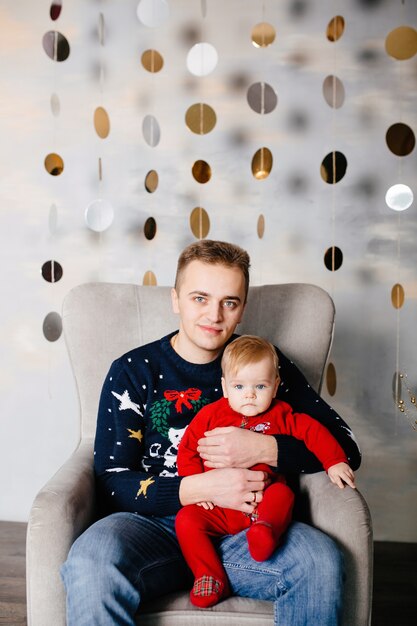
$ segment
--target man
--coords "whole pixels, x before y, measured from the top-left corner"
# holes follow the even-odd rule
[[[285,473],[320,471],[321,465],[301,441],[283,435],[269,436],[233,427],[212,430],[199,443],[199,454],[213,471],[181,478],[176,473],[176,454],[183,431],[201,407],[221,397],[221,356],[244,312],[249,282],[249,256],[241,248],[225,243],[204,240],[191,245],[180,255],[172,301],[174,310],[179,316],[179,330],[155,342],[133,350],[114,362],[104,383],[99,410],[95,448],[95,462],[100,506],[106,516],[93,525],[74,543],[62,572],[67,591],[67,620],[69,626],[100,625],[132,625],[140,602],[177,590],[191,587],[192,578],[179,549],[174,530],[175,515],[182,506],[208,500],[218,506],[251,513],[262,498],[267,479],[264,472],[246,469],[259,463],[265,463]],[[233,594],[275,601],[277,623],[292,626],[311,625],[332,626],[338,623],[342,590],[342,557],[332,541],[314,528],[295,522],[290,527],[280,547],[267,562],[254,562],[248,553],[244,534],[226,537],[219,543],[219,550]],[[295,411],[308,413],[323,423],[341,444],[353,470],[359,466],[360,454],[349,430],[339,416],[318,397],[294,365],[280,353],[282,388]]]

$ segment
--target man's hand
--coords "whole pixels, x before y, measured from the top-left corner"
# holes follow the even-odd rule
[[[274,437],[262,434],[236,427],[219,427],[210,431],[204,432],[205,437],[198,441],[198,451],[206,466],[210,468],[220,468],[233,467],[248,468],[259,463],[263,463],[277,467],[278,450],[276,441]]]
[[[264,488],[269,481],[266,473],[262,471],[253,471],[248,469],[230,468],[216,469],[204,473],[183,477],[180,486],[179,497],[182,505],[204,503],[211,503],[215,506],[237,510],[251,514],[262,499]]]
[[[356,488],[354,480],[354,472],[347,463],[341,462],[330,467],[327,472],[330,479],[332,483],[336,484],[339,488],[343,489],[346,484],[353,488]]]

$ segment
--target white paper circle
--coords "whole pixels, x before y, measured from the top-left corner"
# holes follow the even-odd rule
[[[149,27],[157,27],[163,24],[169,18],[169,6],[166,0],[140,0],[137,9],[137,17],[143,24]]]
[[[97,199],[90,203],[87,207],[85,213],[85,220],[88,228],[96,232],[103,232],[113,223],[114,213],[112,205],[107,200]]]
[[[189,50],[186,62],[188,70],[194,75],[199,76],[204,76],[210,74],[216,67],[218,60],[218,54],[216,49],[210,43],[197,43]]]
[[[413,202],[413,193],[411,189],[406,185],[402,184],[396,184],[389,188],[386,194],[385,199],[386,203],[388,207],[396,211],[401,211],[405,210],[410,207]]]
[[[51,96],[50,102],[52,114],[56,117],[58,117],[60,113],[60,101],[58,95],[54,92]]]
[[[146,142],[149,146],[154,147],[158,145],[160,138],[161,133],[159,124],[156,118],[151,115],[147,115],[144,119],[142,125],[142,130],[143,136]]]

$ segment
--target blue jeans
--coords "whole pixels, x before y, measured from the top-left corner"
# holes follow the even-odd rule
[[[67,593],[67,626],[133,626],[139,603],[171,592],[192,587],[193,578],[182,556],[175,536],[174,517],[157,518],[128,513],[116,513],[100,520],[85,531],[75,542],[61,571]],[[336,626],[339,622],[343,581],[343,565],[341,553],[331,539],[318,530],[299,522],[293,522],[282,539],[282,543],[269,560],[259,563],[250,558],[244,530],[236,535],[229,535],[219,540],[218,547],[234,595],[274,601],[274,625],[279,626]]]

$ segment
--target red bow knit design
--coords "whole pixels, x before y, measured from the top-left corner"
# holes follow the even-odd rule
[[[196,388],[190,388],[184,391],[168,390],[164,392],[164,397],[169,401],[176,401],[175,406],[177,413],[182,413],[182,405],[191,410],[192,406],[188,400],[197,400],[200,398],[202,391]]]

